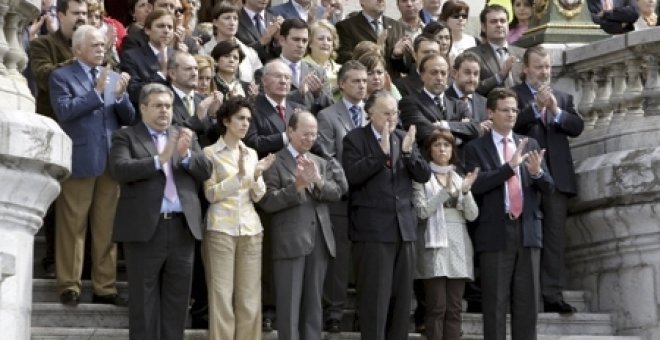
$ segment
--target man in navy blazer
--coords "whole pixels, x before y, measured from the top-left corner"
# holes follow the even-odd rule
[[[539,150],[538,144],[534,139],[512,133],[518,111],[516,94],[508,89],[497,88],[492,90],[487,99],[487,110],[493,123],[491,132],[465,145],[466,171],[481,170],[472,187],[472,191],[479,207],[478,223],[473,235],[473,244],[481,265],[483,332],[485,340],[504,340],[506,336],[506,322],[507,308],[510,303],[512,340],[523,340],[536,339],[539,260],[542,243],[542,213],[539,206],[541,195],[554,191],[554,184],[543,162],[544,150]]]
[[[362,340],[407,339],[410,319],[411,293],[413,282],[414,252],[413,243],[416,239],[417,218],[412,205],[412,181],[423,183],[429,180],[431,173],[428,163],[423,159],[415,144],[415,127],[411,126],[407,132],[395,129],[397,120],[397,102],[388,91],[374,91],[366,101],[364,109],[369,115],[370,123],[366,126],[353,129],[344,137],[342,163],[349,186],[349,237],[353,243],[353,252],[357,270],[357,301]]]
[[[78,28],[72,36],[73,50],[76,60],[54,71],[50,76],[49,85],[51,102],[61,127],[73,141],[72,176],[62,183],[62,191],[56,202],[56,263],[57,288],[62,304],[76,306],[79,301],[86,230],[89,222],[92,240],[92,272],[93,302],[125,305],[126,301],[116,293],[116,247],[112,240],[114,214],[119,191],[118,183],[112,179],[106,169],[112,133],[123,125],[131,125],[135,119],[135,111],[129,100],[126,90],[129,79],[128,73],[118,74],[103,67],[105,35],[93,26],[83,25]]]
[[[523,72],[525,82],[511,89],[518,95],[519,115],[513,131],[535,138],[543,149],[548,150],[545,159],[556,187],[555,192],[543,196],[542,204],[544,216],[543,231],[543,249],[541,255],[541,291],[544,303],[544,312],[575,313],[575,308],[565,302],[562,295],[564,267],[564,231],[568,207],[568,199],[577,193],[577,188],[574,167],[569,144],[568,137],[578,137],[584,129],[584,122],[576,110],[572,96],[565,92],[550,88],[551,68],[551,60],[547,50],[540,46],[535,46],[527,49],[523,57]]]
[[[635,30],[634,23],[639,19],[639,9],[636,0],[587,0],[587,5],[591,15],[592,21],[600,26],[607,34],[621,34]]]
[[[301,19],[310,24],[315,19],[324,19],[325,10],[323,6],[317,5],[312,0],[290,0],[287,2],[271,7],[271,12],[275,15],[283,17],[285,20],[295,18]]]

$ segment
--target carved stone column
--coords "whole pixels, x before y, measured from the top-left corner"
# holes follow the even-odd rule
[[[581,100],[578,104],[578,111],[582,114],[585,124],[585,129],[589,130],[594,128],[595,122],[597,117],[593,109],[593,105],[596,95],[596,89],[595,76],[592,71],[586,71],[578,73],[578,79],[579,79],[582,92]]]
[[[19,22],[30,20],[39,14],[40,0],[0,0],[0,78],[0,152],[0,182],[2,186],[0,193],[0,267],[0,339],[30,340],[30,321],[31,317],[33,250],[34,235],[41,226],[46,210],[59,193],[60,187],[59,182],[69,175],[71,164],[71,141],[54,121],[35,113],[35,105],[24,79],[20,77],[19,65],[25,65],[24,54],[18,44]]]
[[[627,108],[627,117],[640,117],[644,115],[643,106],[643,100],[642,93],[643,89],[641,77],[641,73],[642,59],[638,57],[630,58],[625,61],[626,67],[626,72],[628,76],[628,82],[625,93],[625,97]]]
[[[611,71],[613,82],[612,80],[613,86],[612,93],[610,98],[610,102],[612,106],[613,111],[612,116],[612,122],[620,120],[626,115],[627,107],[625,103],[625,93],[627,85],[626,80],[625,63],[617,63],[612,66],[612,73]]]
[[[646,84],[642,94],[646,101],[645,116],[655,116],[660,115],[660,79],[659,75],[660,67],[660,60],[655,56],[649,56],[646,58],[647,74]]]
[[[596,82],[597,86],[596,97],[594,101],[593,106],[597,113],[597,119],[593,128],[604,128],[608,126],[612,115],[612,103],[610,102],[612,91],[612,69],[608,67],[602,67],[596,71]]]

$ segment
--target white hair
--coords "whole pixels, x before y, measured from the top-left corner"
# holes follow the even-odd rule
[[[89,25],[80,25],[74,32],[72,36],[72,46],[74,49],[82,44],[87,37],[93,33],[98,32],[102,32],[97,28],[93,26]]]

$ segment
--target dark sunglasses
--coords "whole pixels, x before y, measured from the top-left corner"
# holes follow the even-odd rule
[[[467,19],[468,17],[468,15],[466,14],[455,14],[457,15],[452,15],[451,18],[456,19]]]
[[[181,15],[184,14],[184,9],[182,8],[177,8],[176,7],[175,12],[177,15]]]

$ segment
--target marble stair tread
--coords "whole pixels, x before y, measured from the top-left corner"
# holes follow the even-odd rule
[[[128,329],[74,328],[51,328],[33,327],[31,340],[87,340],[91,339],[98,340],[123,340],[128,338]],[[613,336],[609,335],[605,336],[577,335],[539,335],[537,340],[641,340],[641,337],[629,336]],[[356,332],[345,332],[338,334],[332,334],[324,333],[323,340],[360,340],[360,335]],[[207,331],[203,330],[186,330],[185,336],[185,340],[208,340]],[[271,332],[263,334],[263,340],[277,340],[277,332]],[[422,340],[426,338],[419,334],[415,333],[409,333],[408,340]],[[462,336],[462,340],[483,340],[483,336],[468,336]]]
[[[65,306],[59,303],[34,303],[32,307],[32,326],[37,327],[46,327],[53,326],[79,328],[87,327],[96,328],[128,328],[128,309],[124,307],[119,307],[108,305],[82,303],[76,307]],[[538,326],[539,334],[554,335],[611,335],[613,331],[611,318],[609,314],[584,313],[578,313],[571,316],[561,316],[555,313],[541,313],[539,317]],[[482,318],[480,314],[471,314],[463,313],[463,331],[465,335],[479,335],[482,331]],[[348,330],[352,329],[352,322],[355,312],[347,310],[344,314],[344,325],[343,329]]]
[[[33,279],[33,301],[38,303],[47,302],[59,302],[59,295],[57,292],[57,285],[55,279]],[[82,287],[80,299],[82,303],[91,303],[92,299],[92,291],[93,293],[92,285],[90,280],[82,280]],[[123,281],[121,282],[117,282],[116,286],[119,294],[124,297],[128,297],[128,286],[127,282]]]

